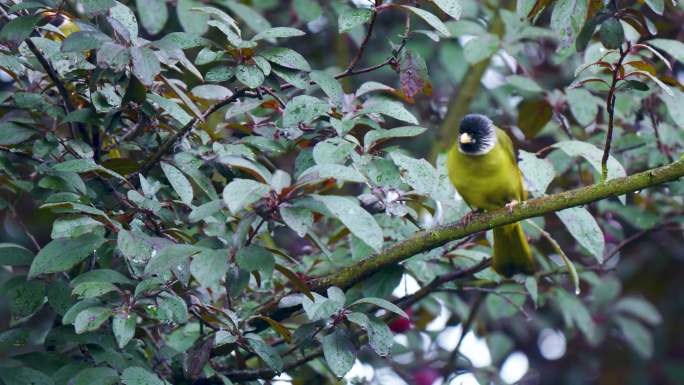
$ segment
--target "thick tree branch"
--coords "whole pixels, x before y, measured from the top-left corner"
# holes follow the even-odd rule
[[[454,223],[419,232],[407,239],[397,243],[384,250],[365,259],[354,265],[340,270],[335,274],[312,281],[311,285],[313,290],[321,291],[330,286],[345,288],[352,286],[377,272],[422,252],[427,251],[451,241],[456,240],[477,232],[491,229],[495,227],[569,208],[628,193],[678,179],[684,175],[684,160],[679,160],[671,164],[628,176],[589,186],[523,202],[510,212],[504,208],[473,216],[468,224]]]

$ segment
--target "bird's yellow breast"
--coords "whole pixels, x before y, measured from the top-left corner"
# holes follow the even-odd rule
[[[448,173],[451,181],[464,200],[473,208],[485,210],[489,210],[502,207],[514,200],[523,201],[523,192],[521,175],[514,160],[501,144],[497,143],[491,151],[483,155],[470,155],[462,153],[455,144],[448,153]]]

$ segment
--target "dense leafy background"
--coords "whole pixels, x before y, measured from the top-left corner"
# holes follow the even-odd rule
[[[525,221],[539,270],[535,276],[504,279],[487,267],[490,234],[478,234],[420,254],[346,288],[314,287],[317,278],[333,275],[421,229],[459,220],[469,210],[448,182],[442,152],[451,143],[458,121],[467,111],[485,113],[514,137],[530,194],[538,197],[664,165],[681,156],[684,121],[684,6],[668,1],[531,0],[478,2],[469,0],[397,1],[154,0],[2,1],[0,121],[0,285],[0,384],[19,385],[264,383],[280,372],[279,383],[318,384],[342,382],[381,384],[481,383],[570,384],[681,384],[684,377],[681,229],[684,185],[678,182]],[[469,272],[438,287],[415,304],[410,293],[459,268]],[[45,11],[71,15],[79,30],[63,38]],[[601,164],[608,132],[612,155]]]

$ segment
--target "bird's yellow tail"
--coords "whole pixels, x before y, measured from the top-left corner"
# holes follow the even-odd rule
[[[530,248],[524,234],[520,222],[495,228],[493,232],[494,239],[493,268],[498,274],[508,277],[518,273],[527,274],[533,274],[533,263]]]

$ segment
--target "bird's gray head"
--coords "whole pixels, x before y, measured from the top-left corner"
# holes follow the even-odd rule
[[[462,153],[470,155],[482,155],[486,154],[493,149],[497,142],[496,133],[496,129],[492,121],[486,116],[478,114],[469,114],[464,117],[459,126],[459,134],[457,138],[459,149]]]

